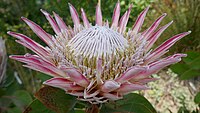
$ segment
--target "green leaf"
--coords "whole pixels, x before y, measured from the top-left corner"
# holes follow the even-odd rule
[[[103,104],[101,109],[100,112],[101,113],[112,113],[119,112],[120,113],[120,110],[115,108],[117,107],[109,104]]]
[[[194,69],[190,69],[186,71],[180,76],[180,79],[185,80],[190,79],[195,77],[200,76],[200,71],[192,70]]]
[[[149,101],[144,97],[141,95],[135,93],[131,93],[131,94],[125,96],[123,100],[120,100],[116,102],[119,104],[120,106],[120,104],[124,106],[125,107],[127,107],[123,105],[129,105],[131,107],[132,105],[132,108],[127,108],[132,110],[129,111],[133,112],[138,113],[147,113],[145,112],[139,112],[135,109],[138,109],[139,107],[143,108],[142,107],[144,108],[140,110],[149,111],[149,113],[155,113],[156,111]]]
[[[196,70],[200,70],[200,61],[199,63],[200,59],[200,52],[187,52],[188,56],[182,60],[188,65],[189,65],[189,67]]]
[[[192,61],[200,56],[200,53],[199,52],[189,51],[191,52],[186,52],[187,56],[188,57],[186,57],[182,60],[187,63],[193,62]]]
[[[17,107],[13,107],[15,108],[9,108],[7,111],[7,113],[21,113],[21,110]]]
[[[11,98],[14,104],[19,108],[23,109],[32,102],[32,98],[28,92],[24,90],[20,90],[16,91],[13,95],[13,98]]]
[[[116,112],[127,113],[156,113],[156,111],[149,101],[147,99],[140,95],[135,93],[130,93],[132,94],[127,95],[121,100],[116,101],[116,103],[112,104],[104,104],[106,105],[102,107],[101,113],[112,113]]]
[[[180,75],[184,73],[185,71],[190,69],[187,64],[179,63],[175,64],[171,66],[172,71]]]
[[[47,108],[37,99],[35,99],[25,110],[23,113],[56,113],[52,111]]]
[[[46,74],[42,73],[38,73],[34,76],[37,76],[35,77],[39,79],[43,82],[51,78],[52,78],[52,77]]]
[[[194,99],[194,101],[196,104],[200,104],[200,92],[198,92]]]
[[[185,80],[190,79],[195,77],[200,76],[200,61],[199,63],[200,59],[200,53],[198,52],[187,52],[188,56],[185,58],[183,58],[183,61],[185,61],[171,66],[172,71],[176,73],[180,76],[180,79]]]
[[[76,97],[66,94],[63,90],[57,88],[49,87],[51,86],[46,86],[42,88],[35,94],[35,95],[37,99],[41,101],[46,107],[56,112],[57,113],[71,113],[75,112],[73,110],[75,109],[73,109],[76,103],[77,102]]]

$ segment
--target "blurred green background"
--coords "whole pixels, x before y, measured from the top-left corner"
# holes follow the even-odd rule
[[[121,15],[128,9],[129,4],[133,3],[133,8],[131,14],[128,25],[130,27],[132,26],[139,13],[146,7],[150,5],[150,10],[147,15],[143,29],[144,29],[151,25],[153,21],[163,13],[167,13],[168,15],[161,24],[164,25],[174,19],[174,23],[164,32],[156,43],[155,47],[160,44],[165,40],[176,34],[187,31],[191,30],[193,32],[191,34],[180,41],[171,48],[169,54],[171,54],[179,52],[188,53],[188,57],[184,59],[181,63],[174,65],[170,67],[173,72],[178,74],[178,79],[183,82],[187,84],[192,83],[194,87],[192,90],[194,97],[198,93],[200,84],[200,78],[197,76],[200,76],[200,27],[200,0],[120,0],[121,8]],[[7,55],[16,54],[24,54],[28,52],[30,53],[32,52],[17,43],[16,44],[14,38],[7,35],[6,31],[13,31],[21,33],[31,37],[31,38],[40,43],[43,44],[39,39],[30,29],[27,25],[20,20],[22,16],[26,17],[38,24],[48,32],[54,34],[49,24],[45,18],[40,11],[41,8],[50,12],[54,11],[60,15],[68,25],[72,25],[72,21],[70,15],[68,6],[68,2],[74,5],[75,8],[80,12],[81,7],[83,7],[85,11],[90,22],[94,22],[95,16],[95,8],[98,0],[0,0],[0,36],[4,39],[6,43]],[[0,83],[0,113],[21,113],[26,107],[34,98],[34,94],[41,86],[43,81],[49,78],[49,76],[23,67],[21,63],[8,59],[7,67],[7,71],[4,78]],[[101,4],[103,16],[103,18],[111,21],[112,17],[112,13],[117,0],[101,0]],[[188,110],[183,105],[179,110],[180,113],[186,113],[193,112]],[[200,97],[196,96],[195,101],[199,105]]]

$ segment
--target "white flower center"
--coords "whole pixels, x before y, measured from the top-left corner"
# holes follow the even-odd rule
[[[128,43],[127,39],[124,38],[123,35],[112,29],[108,27],[104,26],[93,26],[80,32],[68,42],[68,47],[69,45],[71,52],[72,50],[75,56],[79,55],[83,55],[85,57],[90,57],[88,58],[97,57],[105,57],[108,55],[114,55],[118,52],[124,51],[127,46],[128,48]]]

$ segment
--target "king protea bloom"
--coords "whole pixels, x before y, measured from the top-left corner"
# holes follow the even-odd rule
[[[148,7],[141,12],[132,28],[128,29],[127,26],[132,6],[131,4],[129,8],[120,18],[120,3],[117,1],[113,14],[111,23],[107,20],[103,20],[100,4],[96,5],[96,21],[94,25],[89,22],[83,9],[81,9],[81,13],[82,23],[75,8],[69,3],[69,7],[74,26],[67,26],[60,16],[53,11],[54,18],[47,12],[41,9],[41,11],[49,22],[55,33],[52,35],[46,32],[38,25],[32,21],[24,17],[22,19],[33,31],[41,40],[45,42],[47,46],[45,47],[34,41],[25,35],[13,32],[8,32],[8,34],[19,39],[15,41],[35,52],[35,54],[15,55],[10,56],[10,58],[26,63],[24,66],[32,69],[52,76],[53,78],[46,81],[43,84],[59,88],[63,90],[68,94],[76,96],[80,100],[89,102],[93,104],[105,103],[110,100],[115,101],[124,97],[122,96],[137,90],[143,90],[150,89],[145,85],[149,82],[157,80],[156,78],[152,78],[151,75],[157,72],[163,68],[170,65],[181,61],[181,57],[185,57],[185,54],[175,54],[162,59],[161,56],[168,52],[169,49],[172,45],[183,37],[189,34],[190,32],[185,32],[174,36],[160,45],[156,49],[151,49],[154,43],[163,32],[172,22],[169,23],[157,29],[158,26],[166,15],[166,14],[161,15],[149,28],[141,32],[140,30],[149,7]]]

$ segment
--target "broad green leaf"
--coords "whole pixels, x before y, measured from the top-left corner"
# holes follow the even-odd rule
[[[7,113],[22,113],[21,109],[17,107],[13,107],[15,108],[9,108],[7,111]]]
[[[131,94],[125,96],[124,99],[116,101],[116,103],[108,104],[104,104],[106,105],[102,107],[101,113],[113,113],[117,112],[122,113],[156,113],[156,111],[151,104],[147,99],[140,95],[135,93],[131,93]]]
[[[13,95],[13,98],[11,98],[14,104],[19,108],[23,109],[24,108],[32,102],[32,98],[28,92],[24,90],[20,90],[16,91]]]
[[[115,104],[113,107],[113,105],[107,104],[103,104],[101,109],[100,112],[101,113],[118,113],[116,112],[120,113],[121,111],[119,109],[115,109],[117,108]]]
[[[171,66],[172,71],[180,75],[184,73],[186,71],[190,69],[187,64],[182,63],[178,63]]]
[[[35,95],[37,99],[41,101],[46,107],[56,112],[57,113],[72,113],[74,112],[73,109],[76,103],[77,102],[76,97],[66,94],[63,90],[57,88],[49,87],[51,86],[46,86],[42,88],[35,94]]]
[[[198,52],[187,52],[188,56],[184,58],[183,57],[183,62],[179,63],[176,64],[171,66],[172,71],[176,73],[180,76],[180,79],[185,80],[190,79],[195,77],[200,76],[200,53]]]
[[[34,76],[37,76],[35,77],[39,79],[43,82],[51,78],[52,78],[52,77],[46,74],[42,73],[38,73]]]
[[[191,68],[196,70],[200,70],[200,55],[199,57],[193,60],[194,61],[189,64]]]
[[[196,70],[200,70],[200,52],[187,52],[188,56],[182,60],[188,65],[189,65],[189,67]]]
[[[198,104],[200,104],[200,92],[198,92],[194,99],[194,102]]]
[[[185,80],[190,79],[195,77],[200,76],[200,72],[192,69],[190,69],[186,71],[182,74],[181,73],[180,79]]]
[[[123,100],[120,100],[116,102],[120,105],[123,105],[125,107],[124,105],[127,104],[125,105],[130,104],[128,105],[133,107],[128,109],[131,109],[131,112],[140,113],[146,113],[144,112],[138,112],[133,109],[137,109],[139,107],[144,107],[143,111],[144,110],[151,111],[153,113],[157,112],[156,111],[149,101],[144,97],[141,95],[135,93],[131,93],[131,94],[125,96]],[[133,106],[134,105],[136,106]]]
[[[52,111],[47,108],[37,99],[35,99],[25,110],[23,113],[56,113]]]
[[[199,52],[189,51],[191,52],[186,52],[187,56],[188,57],[183,58],[183,61],[187,63],[193,62],[192,61],[200,56],[200,53]]]

